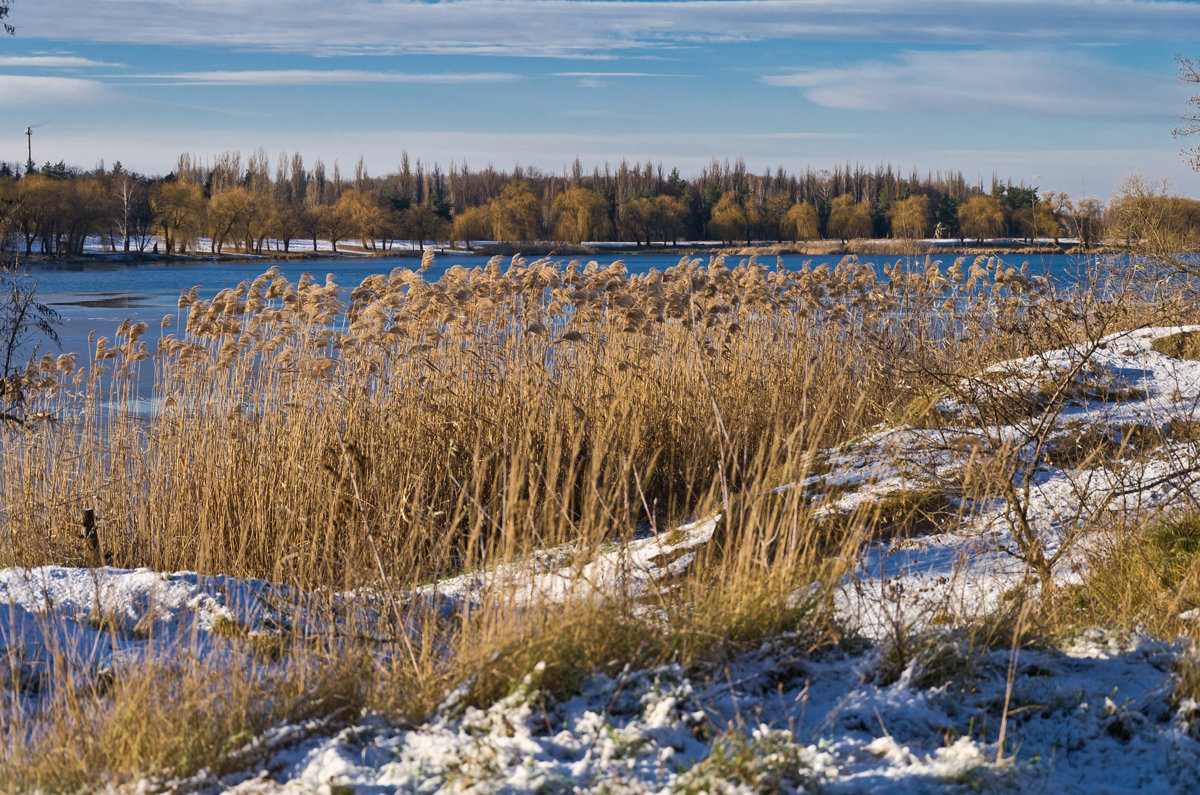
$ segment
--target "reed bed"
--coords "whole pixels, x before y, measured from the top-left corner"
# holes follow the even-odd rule
[[[348,629],[332,597],[339,638],[289,637],[261,670],[216,699],[203,694],[214,673],[203,666],[155,690],[145,671],[124,672],[101,693],[66,689],[38,718],[0,719],[13,744],[2,786],[78,787],[97,766],[119,778],[156,771],[187,772],[230,760],[229,733],[255,732],[283,718],[307,715],[303,693],[318,691],[349,711],[366,706],[418,720],[458,682],[471,681],[471,698],[486,703],[541,661],[558,689],[610,660],[640,664],[708,660],[787,629],[807,650],[838,638],[826,585],[847,571],[873,520],[821,523],[801,488],[762,498],[820,466],[820,452],[883,422],[907,421],[952,381],[1000,361],[1087,337],[1099,316],[1107,328],[1138,325],[1164,311],[1161,294],[1138,301],[1065,293],[993,258],[873,268],[848,257],[839,265],[790,271],[756,261],[684,260],[665,271],[631,276],[621,264],[491,259],[484,268],[453,268],[435,283],[424,280],[424,268],[372,276],[347,292],[333,279],[288,281],[277,268],[205,301],[189,291],[162,327],[180,326],[149,350],[143,324],[124,324],[81,361],[69,356],[33,361],[19,382],[27,397],[24,424],[2,427],[3,565],[108,564],[258,577],[324,594],[364,586],[391,599],[390,625]],[[454,617],[395,608],[419,584],[532,556],[540,549],[570,548],[581,566],[607,544],[720,512],[716,541],[686,575],[634,600],[590,593],[514,612],[504,596]],[[225,711],[215,735],[159,736],[130,729],[129,716],[150,708],[193,728],[198,711]],[[130,413],[140,369],[154,368],[156,412],[148,418]],[[64,757],[61,739],[84,736]]]
[[[112,339],[100,337],[89,362],[44,358],[25,373],[32,424],[5,429],[2,487],[7,531],[0,552],[9,564],[84,561],[79,517],[94,509],[104,557],[119,564],[263,577],[304,584],[355,585],[378,574],[364,533],[369,529],[388,575],[413,583],[510,557],[528,548],[621,537],[648,523],[680,521],[738,490],[761,488],[764,472],[784,481],[788,464],[877,424],[946,377],[1036,348],[1074,323],[1067,303],[1037,282],[992,260],[892,271],[879,281],[873,269],[848,257],[839,267],[790,272],[748,260],[735,267],[686,259],[666,271],[631,277],[620,262],[606,266],[493,260],[481,269],[454,268],[435,284],[406,268],[369,278],[346,294],[333,280],[289,282],[275,269],[203,302],[192,292],[181,297],[182,334],[168,334],[149,352],[143,324],[122,324]],[[140,367],[154,367],[157,415],[141,420],[125,412]]]

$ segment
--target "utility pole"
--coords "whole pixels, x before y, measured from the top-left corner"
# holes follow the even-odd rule
[[[1031,180],[1030,190],[1031,210],[1031,216],[1032,236],[1031,243],[1036,244],[1037,240],[1037,212],[1036,183],[1041,175],[1033,174]]]
[[[31,146],[32,127],[27,127],[25,131],[24,131],[27,137],[27,156],[26,173],[29,174],[33,173],[35,167],[32,157]]]

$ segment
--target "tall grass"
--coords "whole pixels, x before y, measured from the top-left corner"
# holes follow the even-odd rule
[[[0,495],[5,507],[0,559],[6,565],[97,562],[266,578],[307,588],[382,587],[394,602],[416,585],[568,544],[583,562],[604,544],[720,511],[718,543],[682,580],[635,599],[580,591],[561,604],[526,607],[515,622],[502,594],[474,613],[393,624],[389,637],[406,648],[355,669],[353,694],[326,683],[338,701],[418,718],[454,683],[468,677],[484,701],[541,658],[563,689],[578,674],[610,659],[650,662],[709,658],[783,628],[802,629],[802,644],[818,645],[837,636],[824,590],[808,588],[843,573],[868,526],[816,521],[800,489],[764,501],[763,493],[808,474],[822,449],[849,440],[877,423],[894,421],[951,380],[990,364],[1087,335],[1087,318],[1047,283],[988,259],[874,269],[847,257],[838,267],[789,271],[748,260],[736,266],[686,259],[666,271],[630,276],[624,266],[493,259],[484,268],[453,268],[435,284],[406,268],[368,278],[347,293],[332,280],[288,282],[277,269],[204,301],[193,290],[180,298],[180,329],[147,350],[144,324],[124,324],[80,363],[69,356],[33,362],[26,374],[27,424],[1,428]],[[112,722],[147,702],[183,721],[196,708],[227,710],[237,734],[296,714],[294,676],[272,686],[269,678],[253,680],[277,695],[236,688],[216,706],[191,698],[169,699],[129,681],[89,700],[56,702],[47,729],[19,720],[3,733],[26,738],[10,757],[13,786],[77,783],[93,763],[120,775],[157,770],[190,770],[228,755],[219,743],[180,761],[180,748],[140,732],[132,739]],[[86,722],[98,726],[64,780],[48,778],[59,736]],[[302,672],[353,657],[342,641],[318,654],[309,638],[284,654]],[[153,367],[158,411],[148,418],[130,414],[140,369]],[[89,543],[80,525],[87,508],[98,517],[96,543]],[[1124,324],[1140,322],[1131,303],[1110,306]]]
[[[435,284],[406,269],[368,278],[345,297],[333,280],[288,282],[275,270],[206,301],[184,295],[185,330],[147,351],[140,323],[98,340],[91,360],[68,372],[69,362],[45,360],[28,373],[54,423],[6,431],[2,484],[8,528],[0,554],[11,563],[78,562],[86,550],[76,542],[82,508],[95,508],[105,551],[113,562],[348,586],[376,576],[364,530],[370,528],[388,575],[415,582],[539,546],[621,536],[649,519],[676,520],[704,509],[721,489],[756,487],[752,470],[787,476],[780,467],[816,448],[839,442],[886,418],[949,372],[963,372],[1038,345],[1015,320],[1035,285],[1020,274],[984,264],[892,272],[880,283],[872,268],[849,259],[836,268],[787,272],[750,261],[733,268],[687,260],[663,272],[630,277],[620,262],[606,267],[515,261],[505,269],[495,258],[483,269],[454,268]],[[154,367],[159,413],[146,421],[123,413],[140,367]]]

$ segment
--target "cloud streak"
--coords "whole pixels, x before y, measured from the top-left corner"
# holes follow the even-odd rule
[[[762,78],[768,84],[798,88],[808,100],[826,107],[844,110],[938,113],[1011,113],[1047,116],[1138,118],[1161,116],[1178,102],[1177,87],[1163,84],[1160,76],[1106,64],[1077,54],[1030,51],[981,50],[946,52],[905,52],[892,61],[866,61],[848,67],[804,70]]]
[[[0,105],[13,106],[54,106],[66,103],[73,105],[94,105],[114,99],[114,93],[105,85],[96,81],[76,78],[17,75],[0,75]]]
[[[26,67],[71,69],[84,68],[120,68],[122,64],[98,61],[74,56],[44,55],[35,56],[8,56],[0,57],[0,67]]]
[[[675,74],[640,72],[613,72],[591,71],[573,71],[569,72],[557,72],[553,75],[557,77],[580,78],[688,78],[695,76],[688,74]]]
[[[456,73],[404,73],[358,70],[321,70],[292,69],[280,70],[207,71],[128,75],[132,79],[150,80],[170,85],[249,86],[288,86],[343,85],[377,83],[410,84],[457,84],[510,82],[520,79],[520,75],[498,72]]]
[[[414,0],[350,0],[335,4],[317,0],[260,0],[250,4],[225,0],[58,0],[22,8],[22,36],[113,43],[185,44],[320,54],[379,54],[459,53],[561,57],[578,53],[611,54],[611,50],[659,51],[704,42],[837,39],[849,41],[902,41],[972,45],[1064,42],[1096,43],[1178,39],[1187,32],[1200,29],[1200,6],[1194,3],[1141,0],[1099,3],[1088,0],[933,0],[695,0],[646,2],[547,0],[453,0],[433,3]]]

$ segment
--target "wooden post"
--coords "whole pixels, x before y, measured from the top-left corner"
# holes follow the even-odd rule
[[[88,546],[92,558],[97,565],[108,565],[107,556],[103,553],[96,525],[94,508],[88,508],[83,511],[82,524],[84,532],[83,537]]]

